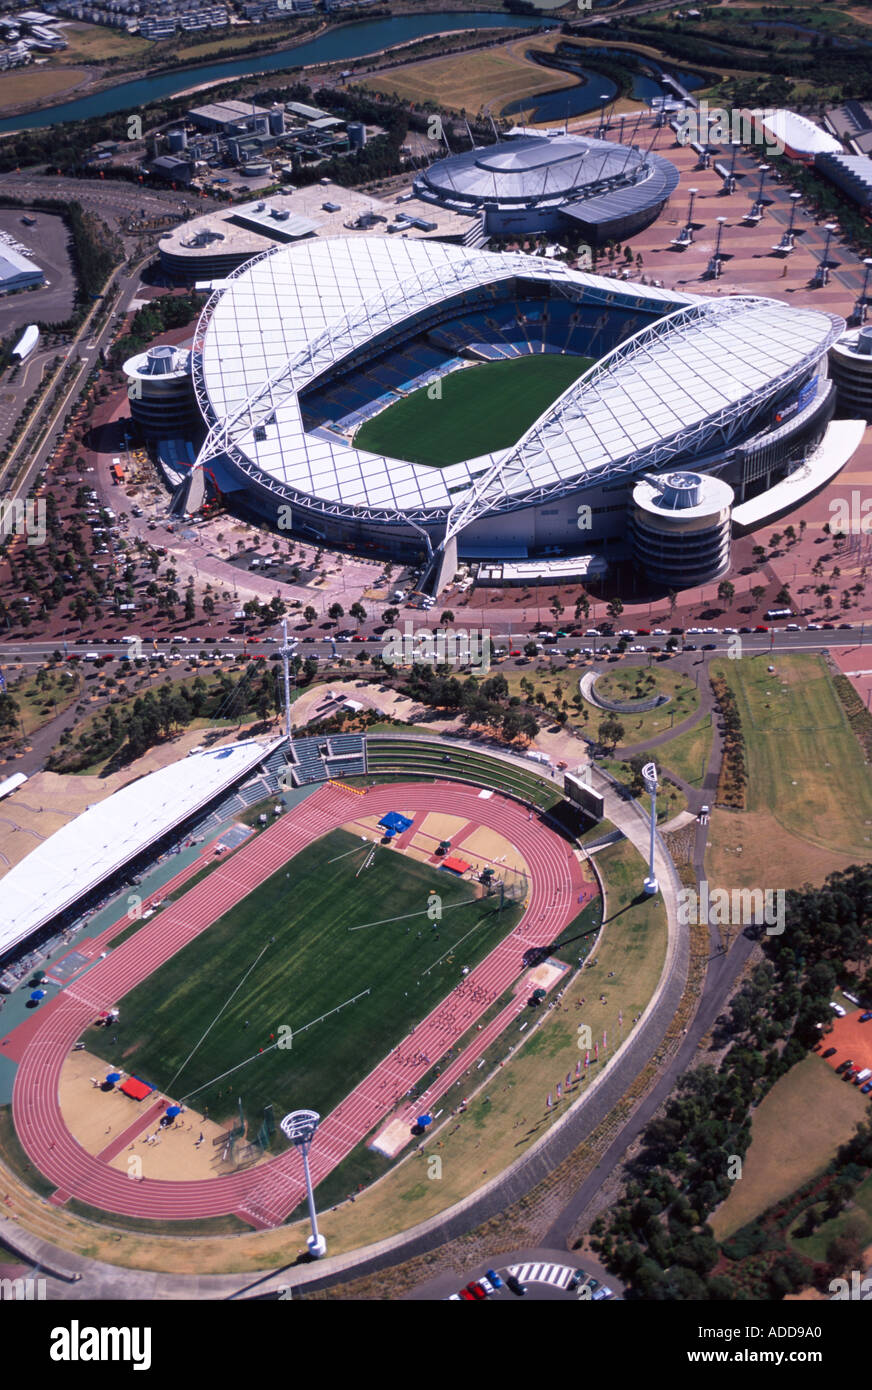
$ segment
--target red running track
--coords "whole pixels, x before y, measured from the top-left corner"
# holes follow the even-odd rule
[[[23,1023],[11,1036],[8,1056],[22,1055],[12,1094],[16,1130],[30,1159],[64,1194],[109,1211],[160,1220],[193,1219],[234,1213],[258,1228],[280,1224],[304,1197],[302,1161],[294,1149],[256,1168],[212,1179],[191,1181],[134,1180],[84,1150],[64,1125],[58,1100],[61,1068],[72,1046],[90,1020],[116,1002],[313,841],[351,820],[397,808],[412,812],[440,811],[463,815],[506,836],[526,858],[532,881],[528,906],[521,923],[449,996],[322,1121],[310,1158],[314,1183],[321,1181],[387,1115],[394,1103],[430,1069],[424,1057],[440,1057],[519,975],[524,950],[551,942],[579,911],[579,895],[590,893],[579,863],[566,843],[516,803],[457,784],[412,783],[370,788],[364,798],[332,785],[319,789],[236,854],[55,998],[50,1008]]]

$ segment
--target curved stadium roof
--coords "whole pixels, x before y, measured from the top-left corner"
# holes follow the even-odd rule
[[[0,955],[8,951],[97,886],[263,760],[277,740],[268,745],[251,739],[206,750],[200,749],[129,784],[88,809],[46,839],[7,872],[0,882],[2,913],[0,920]]]
[[[419,197],[457,206],[539,206],[543,204],[572,205],[582,199],[575,211],[582,212],[584,199],[603,193],[607,188],[634,188],[639,209],[668,197],[679,182],[678,170],[665,158],[611,142],[572,135],[516,137],[482,149],[475,149],[437,161],[415,179],[415,190]]]
[[[845,326],[836,316],[755,296],[696,296],[600,278],[522,253],[496,254],[430,241],[376,237],[315,240],[269,253],[239,269],[209,301],[199,323],[193,350],[194,383],[210,431],[200,461],[223,455],[286,501],[320,506],[323,511],[381,520],[436,521],[490,507],[509,509],[574,490],[591,479],[664,465],[691,444],[700,448],[721,430],[736,426],[760,398],[787,387],[819,359]],[[609,308],[639,309],[657,320],[620,345],[571,385],[513,448],[438,469],[364,452],[325,431],[306,432],[297,393],[376,337],[437,309],[450,296],[518,277],[550,284],[571,298]]]

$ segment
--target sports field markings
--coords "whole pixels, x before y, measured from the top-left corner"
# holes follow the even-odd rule
[[[262,1048],[255,1054],[221,1074],[216,1076],[180,1099],[186,1101],[208,1087],[224,1079],[260,1057],[268,1055],[272,1051],[278,1048],[289,1050],[283,1040],[278,1040],[266,1048]],[[308,1023],[292,1031],[292,1037],[298,1036],[339,1011],[371,993],[371,986],[362,991]]]
[[[348,932],[363,930],[375,926],[402,921],[421,916],[428,916],[428,911],[426,908],[420,911],[380,920],[347,928]],[[479,900],[474,896],[456,903],[448,905],[442,908],[442,912],[465,906]]]
[[[264,946],[236,987],[197,1042],[192,1050],[171,1079],[167,1087],[168,1091],[172,1089],[173,1084],[195,1054],[209,1033],[229,1006],[232,1000],[274,940],[274,938]]]

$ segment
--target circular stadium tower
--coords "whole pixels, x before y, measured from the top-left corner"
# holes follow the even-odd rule
[[[730,561],[731,511],[734,496],[733,489],[721,479],[691,471],[677,471],[663,475],[642,478],[633,489],[632,533],[634,561],[652,583],[677,591],[718,578],[728,569]]]
[[[872,420],[872,325],[845,333],[830,349],[830,372],[836,387],[838,407],[842,412]]]
[[[192,388],[190,351],[166,345],[157,345],[127,360],[122,368],[129,379],[128,394],[132,419],[141,426],[146,439],[190,436],[197,418],[196,403]]]
[[[564,136],[520,136],[440,160],[418,176],[414,184],[417,197],[450,209],[482,216],[485,231],[492,236],[575,232],[593,245],[629,235],[652,222],[680,181],[676,167],[664,157],[608,141],[568,135]]]

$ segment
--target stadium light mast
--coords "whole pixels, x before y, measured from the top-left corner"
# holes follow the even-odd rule
[[[771,166],[765,163],[759,165],[760,181],[757,197],[752,207],[750,217],[761,218],[764,212],[763,195],[763,189],[766,175],[769,171]]]
[[[282,659],[283,669],[285,716],[285,732],[289,743],[291,736],[291,708],[290,693],[289,660],[294,650],[288,645],[287,620],[285,617],[282,624],[283,632],[283,643],[280,654]]]
[[[795,249],[794,225],[798,205],[802,198],[802,194],[795,191],[790,193],[791,211],[788,225],[778,245],[772,248],[775,252],[790,253]]]
[[[607,134],[606,111],[606,106],[609,100],[609,94],[601,94],[599,98],[601,105],[600,125],[597,138],[605,139]]]
[[[860,295],[855,305],[854,314],[855,320],[861,324],[865,324],[867,313],[867,293],[870,276],[870,271],[872,271],[872,257],[866,257],[863,262],[865,269],[863,285]]]
[[[825,287],[829,282],[829,255],[831,240],[836,229],[836,223],[827,223],[825,228],[827,235],[823,254],[814,275],[813,284],[815,288]]]
[[[728,175],[725,184],[727,194],[731,194],[735,191],[736,183],[735,171],[737,156],[741,146],[741,141],[734,140],[731,142],[732,148],[732,156]]]
[[[280,1127],[286,1138],[301,1152],[303,1163],[309,1213],[312,1231],[307,1240],[307,1246],[312,1257],[318,1259],[326,1254],[327,1246],[326,1239],[318,1232],[316,1211],[308,1159],[309,1149],[320,1120],[320,1114],[311,1110],[297,1110],[286,1115],[280,1123]]]
[[[656,794],[658,786],[658,774],[656,764],[652,762],[645,765],[642,770],[642,777],[645,788],[651,797],[649,867],[648,874],[644,881],[643,887],[646,894],[653,895],[659,891],[659,885],[656,877],[654,860],[655,846],[656,812]]]
[[[722,216],[717,218],[718,228],[714,253],[708,265],[708,274],[713,278],[719,278],[721,273],[721,249],[722,235],[727,218]]]
[[[695,199],[698,193],[698,189],[692,187],[689,191],[689,203],[685,231],[688,241],[692,243],[693,237],[693,208]]]

